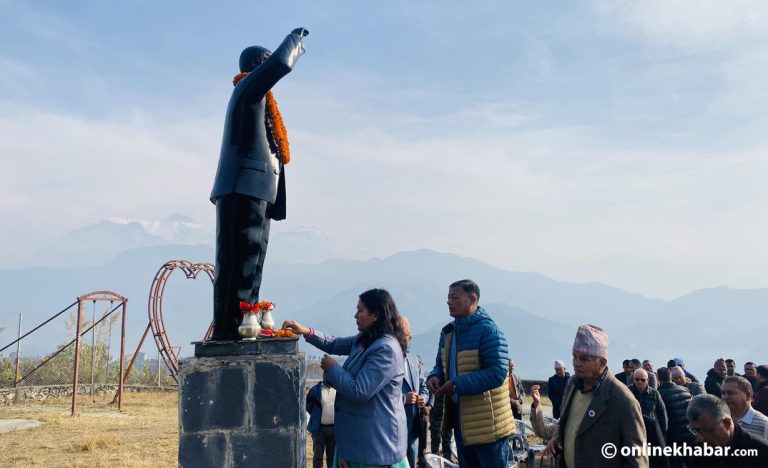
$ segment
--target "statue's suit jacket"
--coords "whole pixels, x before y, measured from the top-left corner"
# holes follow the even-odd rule
[[[238,82],[234,89],[228,105],[219,162],[212,192],[210,198],[212,202],[231,194],[245,195],[266,201],[274,206],[271,210],[271,219],[285,219],[285,186],[282,163],[278,160],[268,138],[265,123],[265,95],[278,81],[292,70],[295,63],[304,50],[299,33],[290,33],[267,60]]]

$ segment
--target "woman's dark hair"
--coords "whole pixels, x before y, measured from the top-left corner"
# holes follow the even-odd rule
[[[360,294],[359,298],[369,312],[376,315],[377,319],[368,332],[363,334],[361,340],[363,345],[367,347],[377,339],[386,334],[390,334],[394,336],[400,344],[405,356],[407,349],[406,335],[402,326],[400,316],[396,305],[392,297],[389,292],[383,289],[371,289]]]

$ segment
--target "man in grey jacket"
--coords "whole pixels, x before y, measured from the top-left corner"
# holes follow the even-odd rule
[[[573,347],[573,364],[574,374],[567,386],[564,397],[559,429],[547,448],[547,453],[562,452],[559,468],[576,468],[599,467],[603,468],[648,467],[648,457],[642,454],[625,456],[620,452],[623,447],[644,447],[647,441],[645,428],[639,403],[625,385],[617,380],[607,368],[607,355],[608,337],[604,330],[593,325],[583,325],[578,328]]]

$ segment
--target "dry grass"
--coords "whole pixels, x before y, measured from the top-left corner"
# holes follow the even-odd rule
[[[35,419],[45,422],[42,426],[32,429],[0,434],[0,466],[11,467],[43,466],[50,467],[122,467],[172,467],[177,465],[178,432],[177,425],[177,395],[173,393],[141,393],[126,395],[123,401],[123,411],[119,412],[105,399],[92,403],[86,398],[82,398],[79,408],[80,416],[72,419],[69,415],[69,401],[63,399],[50,403],[0,407],[0,419]]]
[[[0,419],[36,419],[45,423],[36,428],[0,434],[0,467],[27,467],[31,466],[66,467],[177,467],[178,433],[178,399],[176,393],[139,393],[125,395],[122,413],[108,403],[111,398],[99,399],[94,404],[87,398],[81,398],[79,409],[80,416],[73,418],[69,417],[70,401],[62,399],[51,403],[0,407]],[[311,465],[312,455],[311,436],[307,433],[306,461]],[[543,405],[550,405],[549,401],[544,398]],[[530,398],[526,398],[526,406],[530,406]]]

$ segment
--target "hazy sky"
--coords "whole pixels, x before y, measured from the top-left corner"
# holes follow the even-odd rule
[[[254,43],[273,49],[294,26],[308,27],[307,53],[275,89],[291,139],[293,160],[287,168],[288,217],[276,230],[308,225],[323,231],[352,256],[383,256],[402,250],[429,248],[470,256],[510,269],[539,271],[561,279],[608,282],[651,295],[672,296],[694,288],[725,284],[736,287],[768,287],[768,79],[768,2],[752,1],[670,0],[643,1],[355,2],[219,2],[0,1],[0,266],[15,264],[44,243],[107,215],[152,220],[180,211],[213,228],[214,210],[208,199],[216,167],[225,110],[241,49]]]

